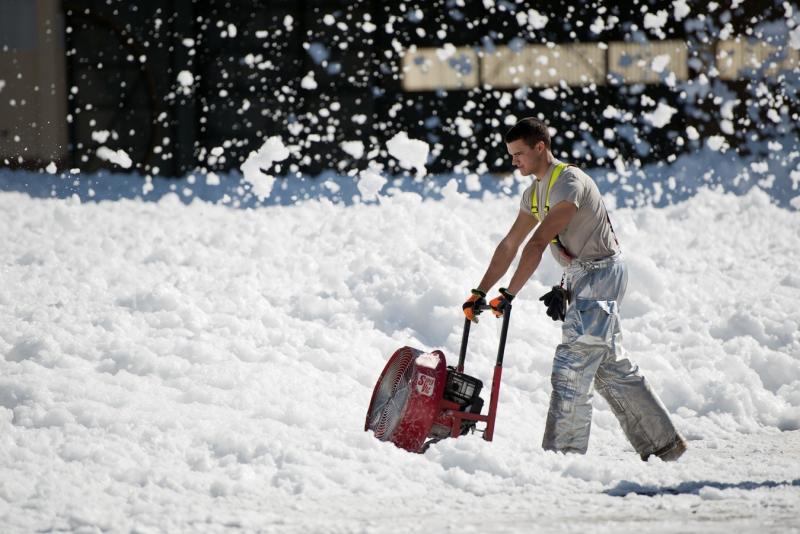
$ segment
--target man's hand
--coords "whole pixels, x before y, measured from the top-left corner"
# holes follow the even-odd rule
[[[553,286],[549,292],[541,296],[539,300],[544,302],[544,303],[547,308],[547,314],[553,321],[564,320],[566,314],[568,298],[568,293],[563,287],[557,286]]]
[[[462,306],[462,310],[467,319],[473,322],[478,323],[477,315],[482,311],[481,307],[486,305],[485,297],[486,293],[479,289],[472,289],[470,297],[467,300]]]
[[[499,288],[500,295],[490,301],[490,306],[493,312],[496,317],[501,317],[506,309],[514,298],[515,296],[508,292],[507,288]]]

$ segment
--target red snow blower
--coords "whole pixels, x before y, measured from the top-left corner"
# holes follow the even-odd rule
[[[447,366],[444,354],[439,349],[429,353],[407,346],[398,349],[389,359],[375,386],[365,420],[365,431],[372,430],[376,438],[385,441],[390,441],[399,447],[412,452],[424,453],[430,445],[448,437],[456,438],[471,431],[481,431],[485,440],[492,441],[502,372],[503,359],[511,308],[509,303],[504,311],[502,327],[493,378],[488,413],[482,416],[483,399],[479,396],[483,385],[481,381],[463,372],[471,323],[465,318],[458,367]],[[487,423],[482,430],[475,427],[478,422]],[[490,309],[488,305],[483,305],[478,311]]]

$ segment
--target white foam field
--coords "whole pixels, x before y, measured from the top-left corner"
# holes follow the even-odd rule
[[[390,354],[402,345],[443,349],[451,362],[457,357],[462,325],[461,302],[484,271],[494,247],[514,217],[518,199],[500,196],[471,201],[450,190],[442,201],[423,201],[414,193],[398,193],[375,204],[346,207],[321,200],[249,211],[196,202],[186,207],[173,194],[154,204],[128,200],[85,204],[0,193],[0,524],[7,533],[39,530],[186,531],[355,532],[647,530],[664,531],[752,530],[766,523],[779,530],[799,527],[800,387],[800,213],[774,207],[765,193],[755,190],[741,197],[705,190],[687,202],[665,208],[617,209],[612,215],[632,272],[622,323],[629,356],[638,362],[689,441],[690,451],[676,464],[639,461],[603,400],[598,397],[588,455],[564,456],[539,449],[550,391],[549,370],[560,332],[536,299],[561,276],[549,257],[515,302],[494,442],[485,442],[477,434],[436,444],[426,455],[409,454],[362,431],[373,384]],[[487,317],[472,332],[467,369],[489,384],[500,324]]]

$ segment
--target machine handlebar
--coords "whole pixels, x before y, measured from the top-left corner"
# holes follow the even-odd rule
[[[509,301],[504,309],[502,317],[503,321],[498,350],[496,365],[502,367],[506,341],[509,322],[512,308],[512,305]],[[464,326],[457,370],[461,373],[463,370],[471,325],[471,321],[465,317]],[[480,304],[476,303],[474,308],[476,312],[480,312],[491,309],[490,304]]]

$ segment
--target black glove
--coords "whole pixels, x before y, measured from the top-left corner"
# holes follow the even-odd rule
[[[568,300],[568,293],[562,286],[553,286],[551,290],[539,298],[540,302],[542,300],[547,308],[547,314],[552,320],[556,321],[565,319]]]

